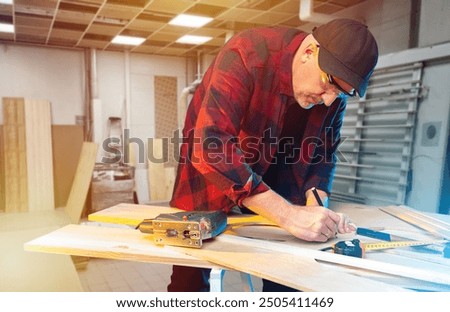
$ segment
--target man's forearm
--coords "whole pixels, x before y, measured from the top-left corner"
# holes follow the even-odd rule
[[[268,191],[251,196],[243,200],[243,204],[249,209],[257,214],[262,216],[278,224],[283,224],[289,215],[289,210],[292,209],[292,205],[288,201],[272,190],[268,190]]]
[[[249,197],[243,200],[243,204],[252,211],[274,222],[298,238],[309,241],[325,241],[332,237],[334,237],[341,219],[339,215],[326,208],[315,205],[307,206],[294,205],[290,203],[278,194],[272,190],[269,190]]]

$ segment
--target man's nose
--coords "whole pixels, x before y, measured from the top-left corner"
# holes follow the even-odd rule
[[[333,103],[338,96],[335,94],[326,94],[326,93],[322,95],[322,99],[324,104],[328,107]]]

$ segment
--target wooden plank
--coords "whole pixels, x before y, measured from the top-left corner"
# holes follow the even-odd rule
[[[151,141],[151,146],[149,146],[148,169],[149,192],[150,196],[150,200],[154,201],[163,200],[167,200],[166,179],[166,175],[163,160],[163,140],[154,138],[149,141]]]
[[[312,249],[294,245],[246,238],[223,234],[215,239],[225,244],[232,243],[250,248],[257,247],[263,249],[267,249],[271,251],[275,254],[280,253],[286,253],[296,257],[301,256],[310,257],[318,261],[363,269],[370,271],[415,279],[439,284],[450,285],[450,271],[448,267],[435,265],[434,268],[441,268],[434,270],[427,270],[422,268],[410,267],[409,264],[403,265],[360,258],[351,257]],[[203,259],[222,265],[222,260],[217,259],[217,261],[212,260],[207,254]],[[193,251],[187,251],[188,254],[193,255]]]
[[[28,196],[26,148],[25,127],[25,100],[22,98],[3,98],[3,117],[4,121],[3,134],[4,145],[5,189],[5,212],[20,212],[28,211]]]
[[[87,195],[88,193],[97,154],[97,144],[89,142],[84,142],[82,148],[75,176],[65,210],[69,216],[72,223],[79,223],[86,200]]]
[[[175,208],[160,206],[143,205],[131,204],[120,204],[107,209],[105,209],[88,215],[88,220],[103,223],[109,223],[127,225],[135,227],[136,226],[145,219],[152,219],[156,217],[162,213],[173,213],[182,211],[182,210]]]
[[[165,189],[166,187],[165,195],[165,199],[170,200],[172,197],[173,189],[176,177],[176,168],[174,167],[166,167],[164,168],[165,172]]]
[[[136,180],[136,174],[137,164],[136,162],[140,159],[136,160],[136,149],[135,144],[131,143],[129,144],[128,145],[128,159],[124,159],[124,163],[129,166],[134,168],[134,175],[133,179]],[[133,203],[138,203],[139,201],[137,190],[137,183],[134,183],[133,188]],[[124,153],[124,158],[125,156],[125,151]]]
[[[301,290],[314,291],[405,291],[405,289],[340,272],[336,272],[318,263],[307,256],[294,256],[283,253],[274,253],[270,250],[244,244],[214,240],[209,242],[201,249],[184,248],[154,245],[152,235],[145,235],[135,230],[130,229],[80,225],[69,225],[63,228],[33,240],[25,244],[25,250],[34,251],[114,259],[184,265],[200,267],[221,267],[204,260],[206,258],[213,258],[215,262],[225,263],[225,267],[249,273],[253,275],[270,279]]]
[[[186,248],[182,248],[184,253],[224,266],[228,268],[270,280],[303,291],[329,291],[333,292],[340,291],[407,291],[403,288],[399,287],[361,277],[356,276],[338,271],[319,263],[312,257],[306,253],[301,254],[297,253],[294,254],[283,251],[266,248],[252,244],[250,240],[243,244],[241,238],[224,234],[212,241],[206,243],[202,249]]]
[[[50,102],[45,100],[37,100],[25,99],[25,131],[27,154],[27,172],[28,194],[28,210],[33,211],[54,210],[55,206],[54,199],[53,163],[52,156],[51,125],[51,113]]]
[[[450,224],[438,219],[422,213],[406,206],[390,206],[379,208],[383,211],[408,223],[418,227],[438,237],[443,238],[450,240]]]
[[[184,211],[179,209],[165,206],[153,205],[130,204],[123,203],[88,215],[88,220],[94,222],[118,224],[127,225],[135,227],[136,226],[145,219],[151,219],[156,217],[162,213],[174,213]],[[228,217],[228,225],[239,225],[244,224],[249,225],[253,224],[264,225],[273,225],[273,223],[260,216],[254,215],[237,215]]]
[[[389,258],[388,254],[382,261],[370,259],[371,255],[367,255],[368,259],[361,259],[318,251],[318,249],[329,246],[337,241],[355,238],[355,234],[338,235],[340,236],[325,243],[309,243],[297,239],[283,230],[275,227],[263,228],[259,236],[265,240],[252,239],[247,241],[240,241],[239,244],[248,243],[248,247],[255,246],[262,248],[269,248],[275,253],[284,253],[288,251],[296,251],[296,255],[309,256],[317,260],[340,265],[348,266],[368,271],[394,275],[437,283],[450,283],[450,274],[440,276],[434,271],[427,271],[420,268],[407,268],[411,261],[405,260],[406,266],[388,262]],[[136,225],[144,218],[151,218],[163,212],[178,211],[173,208],[137,205],[119,205],[100,212],[94,216],[90,216],[89,220]],[[377,208],[368,208],[363,206],[341,205],[337,210],[346,212],[358,224],[366,226],[375,225],[381,225],[413,233],[415,228],[405,223],[399,223],[396,219],[385,214]],[[258,216],[248,217],[237,217],[228,218],[229,224],[241,224],[247,221],[251,223],[266,222]],[[232,230],[239,235],[258,237],[254,232],[252,227],[236,228]],[[215,240],[221,240],[232,236],[223,234]],[[227,266],[226,262],[215,262],[223,266]],[[444,271],[448,271],[448,267],[437,267]],[[233,259],[223,259],[233,264]],[[206,260],[215,261],[205,255]],[[193,255],[193,251],[187,250],[188,254]],[[280,242],[274,243],[271,239]]]
[[[3,127],[4,126],[0,125],[0,213],[5,212],[5,195],[6,197],[5,190],[5,175],[4,158],[4,154],[3,133]]]
[[[68,199],[75,175],[83,143],[83,127],[79,125],[52,125],[53,164],[54,174],[54,189],[55,207],[65,207]]]
[[[219,266],[210,263],[206,261],[189,256],[167,247],[153,244],[153,237],[149,234],[144,234],[139,231],[127,228],[98,226],[80,225],[71,224],[52,232],[27,242],[24,246],[24,250],[51,253],[103,258],[107,259],[126,260],[157,263],[186,265],[196,267],[218,268]]]

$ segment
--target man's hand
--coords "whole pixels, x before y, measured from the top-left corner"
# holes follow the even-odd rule
[[[243,202],[244,205],[256,213],[274,222],[295,236],[306,241],[313,241],[324,242],[331,238],[335,237],[336,233],[346,233],[345,218],[334,212],[324,207],[318,206],[300,206],[291,204],[279,195],[270,189],[269,191],[246,198]]]
[[[338,223],[337,229],[336,232],[339,233],[343,234],[348,233],[355,231],[356,231],[356,227],[348,216],[342,213],[336,213],[339,215],[340,219]],[[307,200],[306,205],[307,206],[317,206],[318,204],[316,199],[312,191],[308,190],[305,194]],[[327,193],[318,189],[317,190],[317,194],[318,192],[319,196],[325,207],[328,207],[328,198]]]
[[[342,213],[336,213],[340,216],[340,220],[338,226],[338,232],[342,234],[349,233],[356,231],[356,226],[348,216]]]
[[[328,209],[321,206],[299,206],[291,205],[288,217],[282,223],[278,224],[295,236],[306,241],[310,241],[325,242],[329,239],[335,237],[341,217],[336,213]]]

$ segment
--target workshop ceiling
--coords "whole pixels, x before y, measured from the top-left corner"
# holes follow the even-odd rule
[[[93,48],[101,50],[118,51],[128,50],[141,53],[176,56],[196,56],[198,52],[214,54],[223,46],[227,34],[256,26],[273,25],[282,25],[300,28],[307,23],[299,20],[299,10],[300,0],[14,0],[12,5],[0,3],[0,23],[13,24],[15,28],[15,33],[0,33],[0,42],[76,48]],[[364,1],[365,0],[314,0],[314,13],[333,14],[341,10]],[[212,17],[213,21],[200,28],[191,28],[171,25],[167,24],[172,18],[182,13]],[[139,46],[117,45],[110,42],[117,35],[137,36],[146,38],[145,42]],[[175,41],[185,34],[193,35],[208,36],[214,38],[202,45],[179,44]]]

